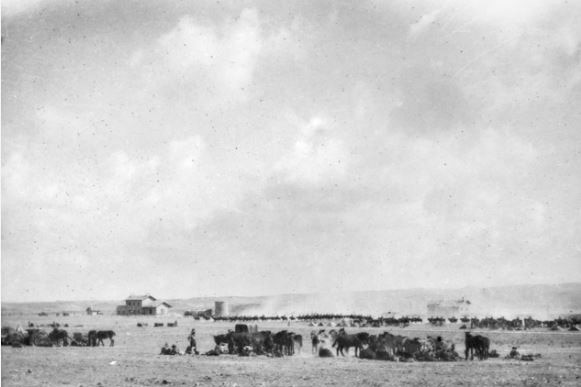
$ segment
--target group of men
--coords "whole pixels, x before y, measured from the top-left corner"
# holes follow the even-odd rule
[[[196,332],[193,328],[187,338],[189,342],[189,346],[186,349],[185,353],[181,353],[175,344],[170,347],[167,342],[161,349],[160,355],[179,355],[186,354],[190,355],[193,354],[198,355],[199,353],[197,349],[197,345],[195,337]]]

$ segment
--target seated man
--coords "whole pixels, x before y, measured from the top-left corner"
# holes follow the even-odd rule
[[[161,349],[160,355],[169,355],[171,350],[170,349],[168,343],[165,343],[165,344]]]
[[[517,358],[519,356],[519,352],[517,351],[517,347],[512,347],[510,354],[509,352],[509,357],[512,358]]]

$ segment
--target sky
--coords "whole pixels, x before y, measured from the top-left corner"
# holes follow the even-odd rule
[[[128,294],[150,293],[160,298],[422,288],[488,287],[513,284],[581,282],[581,3],[572,1],[295,1],[169,1],[7,0],[2,2],[2,263],[1,301],[124,299]]]

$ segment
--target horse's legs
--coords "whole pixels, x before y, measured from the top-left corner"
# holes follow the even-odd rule
[[[114,339],[112,338],[110,338],[110,346],[113,347],[114,345]]]

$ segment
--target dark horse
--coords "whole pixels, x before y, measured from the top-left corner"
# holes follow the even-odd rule
[[[68,341],[69,337],[67,331],[65,330],[61,330],[55,327],[49,334],[48,337],[51,343],[58,345],[56,346],[60,346],[61,342],[63,346],[68,346]]]
[[[103,345],[104,347],[104,339],[109,339],[110,341],[110,346],[114,346],[114,340],[115,332],[111,330],[107,330],[103,331],[97,331],[96,334],[96,341],[97,339],[96,345]]]
[[[273,351],[279,355],[292,355],[294,352],[294,348],[293,333],[285,330],[276,333],[272,336],[273,346]]]
[[[472,336],[470,332],[465,332],[465,360],[468,360],[469,353],[472,361],[474,358],[474,352],[476,352],[477,357],[481,360],[487,359],[489,354],[490,340],[486,337],[480,335]]]
[[[334,342],[332,346],[334,347],[337,346],[336,354],[339,355],[339,352],[342,356],[346,356],[343,351],[345,349],[349,352],[350,347],[354,347],[356,358],[358,355],[358,351],[362,349],[362,343],[360,339],[357,335],[347,334],[344,329],[341,329],[336,337]]]

